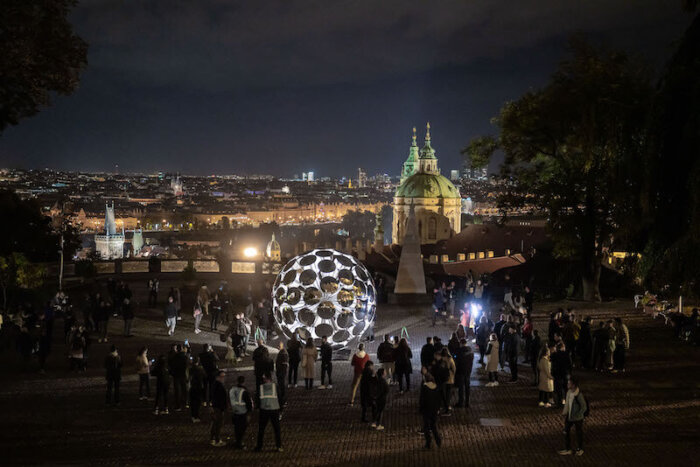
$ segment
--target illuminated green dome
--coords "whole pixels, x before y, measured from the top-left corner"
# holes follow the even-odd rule
[[[415,198],[461,198],[460,193],[450,181],[445,177],[439,174],[423,173],[416,173],[403,181],[397,189],[395,195],[396,197]]]

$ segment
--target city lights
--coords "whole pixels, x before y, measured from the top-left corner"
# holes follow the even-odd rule
[[[253,258],[257,256],[258,252],[257,248],[250,246],[252,247],[246,247],[243,251],[243,255],[247,258]]]

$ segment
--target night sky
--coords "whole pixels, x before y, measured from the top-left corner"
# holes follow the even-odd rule
[[[505,100],[514,99],[528,89],[542,85],[564,54],[567,38],[574,32],[615,47],[639,53],[655,66],[661,66],[692,17],[681,10],[680,0],[601,0],[383,1],[83,0],[71,17],[77,31],[89,44],[88,67],[75,94],[55,99],[54,106],[0,134],[0,166],[113,171],[116,163],[122,172],[180,171],[189,174],[266,173],[283,176],[314,169],[317,176],[355,176],[358,165],[370,173],[397,174],[408,150],[412,125],[418,126],[421,141],[426,120],[431,122],[433,138],[443,175],[461,164],[460,149],[474,136],[490,131],[489,121]]]

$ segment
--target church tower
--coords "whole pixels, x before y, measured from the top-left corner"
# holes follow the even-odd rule
[[[418,171],[419,163],[419,149],[417,145],[416,138],[416,129],[414,126],[413,129],[412,142],[409,151],[409,155],[406,161],[404,162],[402,172],[401,171],[400,183],[403,183],[403,181]]]

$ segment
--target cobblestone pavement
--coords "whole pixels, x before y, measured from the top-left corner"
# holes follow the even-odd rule
[[[578,371],[583,390],[593,407],[585,425],[585,456],[562,458],[555,452],[563,447],[562,416],[554,409],[537,408],[537,390],[531,386],[529,366],[521,365],[521,382],[492,388],[483,387],[484,377],[475,369],[471,382],[471,406],[438,421],[444,440],[443,448],[422,452],[417,405],[418,371],[413,374],[411,392],[400,396],[393,385],[385,416],[386,432],[377,432],[360,422],[360,407],[348,407],[351,372],[348,362],[334,362],[334,387],[331,391],[290,389],[289,404],[282,421],[284,453],[271,452],[273,437],[268,428],[265,453],[244,452],[208,446],[208,423],[193,425],[184,411],[154,417],[151,402],[138,401],[133,358],[139,345],[148,344],[152,356],[165,351],[169,343],[187,338],[196,345],[208,341],[216,344],[220,357],[225,351],[215,333],[206,332],[194,337],[190,316],[180,322],[174,339],[167,336],[157,310],[144,311],[134,323],[135,338],[117,337],[122,321],[114,319],[110,325],[111,342],[118,344],[125,362],[121,407],[113,408],[104,406],[104,383],[100,366],[110,344],[93,344],[91,366],[86,374],[68,373],[58,338],[45,375],[20,370],[13,353],[0,352],[2,367],[0,390],[0,449],[3,465],[44,463],[115,464],[160,464],[317,465],[552,465],[698,465],[700,457],[700,349],[685,346],[671,337],[671,329],[634,309],[625,301],[579,309],[580,316],[591,315],[595,320],[622,315],[630,327],[632,348],[628,355],[628,370],[623,376]],[[408,323],[415,367],[419,367],[418,352],[427,335],[440,335],[446,342],[453,324],[432,328],[421,312],[385,306],[378,311],[377,329],[391,329],[394,322]],[[229,368],[228,383],[241,371],[251,381],[250,360]],[[557,305],[540,305],[534,327],[546,331],[546,312]],[[248,432],[247,446],[254,445],[255,421]],[[229,418],[224,426],[225,436],[233,435]],[[368,346],[373,358],[377,343]],[[63,326],[58,321],[56,335]]]

